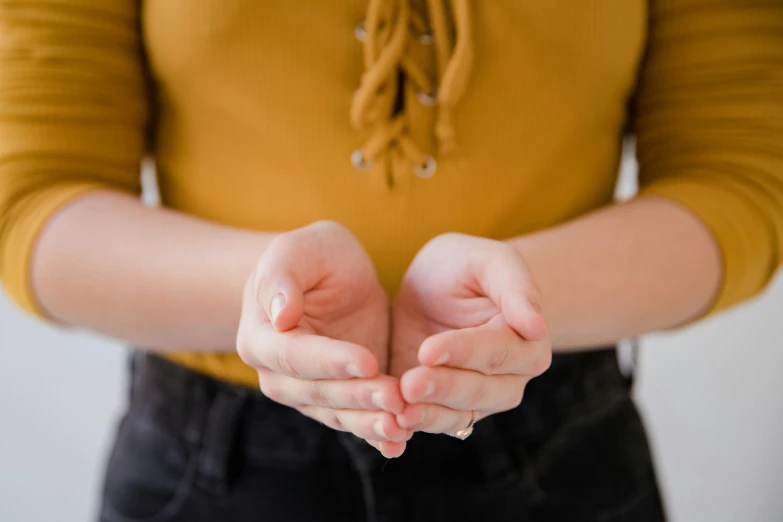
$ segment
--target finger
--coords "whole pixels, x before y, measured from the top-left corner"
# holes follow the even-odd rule
[[[286,331],[298,325],[304,311],[304,293],[313,288],[327,275],[330,265],[324,257],[323,236],[326,232],[323,227],[316,224],[289,232],[274,239],[268,246],[260,260],[253,279],[253,291],[257,302],[278,331]]]
[[[281,247],[274,248],[274,242],[267,250],[251,282],[250,289],[251,295],[245,297],[245,303],[255,302],[258,307],[248,308],[248,312],[253,314],[258,320],[271,322],[277,331],[283,332],[294,328],[302,318],[304,311],[304,293],[312,287],[307,284],[309,278],[301,273],[306,271],[301,265],[307,257],[288,253],[288,249]],[[290,257],[290,264],[285,261],[285,257]]]
[[[540,291],[522,257],[511,245],[503,244],[494,249],[477,249],[471,252],[472,255],[482,257],[473,264],[478,267],[477,280],[483,291],[500,309],[508,324],[524,338],[533,341],[541,341],[549,336],[549,324],[543,316]]]
[[[389,459],[393,458],[397,458],[401,456],[406,448],[406,442],[390,442],[382,441],[366,440],[366,442],[378,450],[385,457]]]
[[[487,375],[511,374],[515,375],[538,376],[550,366],[552,357],[549,341],[526,341],[506,323],[502,316],[498,315],[485,325],[457,330],[449,330],[427,338],[422,344],[418,353],[418,363],[427,366],[443,366],[475,371]]]
[[[408,404],[422,403],[442,405],[452,409],[467,411],[471,410],[504,411],[513,407],[521,402],[525,386],[528,381],[526,377],[505,375],[487,376],[473,371],[448,368],[419,366],[405,373],[401,379],[401,389],[403,397]]]
[[[411,438],[412,430],[401,428],[397,423],[394,415],[387,412],[380,412],[356,410],[335,410],[310,406],[305,406],[297,409],[302,413],[336,430],[350,432],[361,438],[379,441],[405,442]]]
[[[453,435],[457,432],[467,428],[472,418],[472,411],[459,411],[439,405],[424,404],[407,405],[401,414],[397,415],[396,421],[402,427],[433,434],[444,433]],[[476,423],[487,415],[483,412],[477,411]]]
[[[368,410],[384,410],[396,414],[402,411],[404,404],[399,388],[399,381],[387,375],[379,375],[370,379],[332,380],[300,380],[267,370],[259,370],[259,379],[261,391],[272,400],[291,407],[314,406],[335,409]]]
[[[366,348],[347,342],[307,333],[298,328],[282,334],[277,332],[268,323],[254,328],[244,328],[238,337],[237,350],[243,361],[254,368],[265,368],[298,379],[307,380],[330,379],[348,379],[356,377],[373,377],[379,373],[378,359]]]

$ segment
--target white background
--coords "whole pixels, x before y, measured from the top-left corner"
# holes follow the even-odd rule
[[[762,298],[682,332],[651,337],[643,341],[638,375],[637,398],[651,432],[665,497],[673,522],[775,522],[783,519],[783,283],[781,278]],[[0,294],[0,520],[10,522],[45,521],[72,522],[94,520],[105,456],[125,400],[125,353],[119,345],[90,335],[54,330],[20,314]],[[632,186],[633,164],[625,163],[625,193]]]

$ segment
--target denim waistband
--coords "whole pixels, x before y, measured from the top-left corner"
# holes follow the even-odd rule
[[[199,448],[198,480],[201,487],[216,492],[226,492],[229,467],[239,457],[260,465],[301,468],[322,461],[348,460],[364,480],[386,462],[374,448],[349,434],[337,433],[289,408],[269,400],[259,391],[221,381],[185,368],[153,354],[137,352],[132,357],[132,408],[142,409],[147,417],[170,435]],[[434,464],[431,469],[457,461],[463,466],[472,466],[470,471],[483,474],[488,481],[496,480],[522,469],[509,448],[518,446],[519,440],[534,445],[554,432],[558,425],[569,418],[609,406],[615,399],[627,397],[627,383],[618,368],[615,349],[609,348],[590,352],[556,355],[547,373],[529,383],[522,405],[514,410],[492,416],[477,424],[472,436],[464,442],[441,436],[417,434],[409,444],[406,459],[424,458]],[[334,451],[341,446],[345,452]]]

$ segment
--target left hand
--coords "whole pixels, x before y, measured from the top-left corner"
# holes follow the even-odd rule
[[[242,312],[237,337],[237,351],[244,362],[257,370],[262,393],[275,402],[294,408],[301,413],[334,429],[350,432],[369,441],[387,457],[397,456],[403,452],[412,432],[397,425],[395,417],[404,407],[398,380],[385,375],[388,356],[389,308],[386,295],[379,283],[370,258],[358,240],[348,229],[337,223],[322,221],[277,236],[268,246],[246,284]]]
[[[398,426],[424,432],[453,434],[469,425],[473,409],[477,411],[477,420],[492,414],[512,409],[520,404],[526,384],[548,368],[552,359],[549,326],[542,313],[539,292],[521,255],[511,246],[503,242],[458,234],[446,234],[433,239],[419,252],[406,273],[393,309],[390,374],[401,377],[401,391],[407,405],[397,417]]]

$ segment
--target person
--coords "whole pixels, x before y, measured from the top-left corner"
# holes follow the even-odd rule
[[[28,0],[0,5],[0,274],[6,291],[22,308],[58,325],[87,328],[133,345],[131,397],[108,466],[99,519],[106,522],[231,520],[372,521],[409,520],[662,521],[665,517],[645,432],[616,359],[615,346],[622,339],[687,324],[741,302],[763,289],[783,256],[783,4],[775,0],[612,0],[572,3],[450,0],[379,0],[339,2],[282,2],[154,0]],[[628,128],[637,136],[639,195],[624,204],[612,201],[623,140]],[[150,209],[140,201],[139,164],[144,157],[154,158],[162,206]]]

